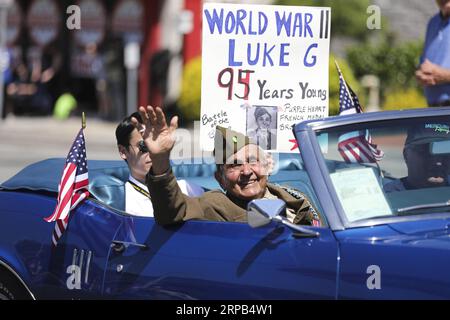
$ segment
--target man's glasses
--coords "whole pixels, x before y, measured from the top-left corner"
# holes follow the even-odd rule
[[[144,153],[148,153],[149,151],[146,145],[145,144],[144,140],[141,140],[139,141],[137,146],[140,152]]]

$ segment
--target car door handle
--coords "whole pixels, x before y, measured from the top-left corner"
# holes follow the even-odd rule
[[[310,232],[306,233],[304,232],[294,231],[292,234],[293,237],[296,238],[315,238],[319,237],[320,234],[317,232]]]
[[[142,244],[134,242],[121,241],[117,240],[113,240],[111,244],[111,248],[117,253],[121,253],[125,251],[129,246],[134,246],[139,248],[142,250],[146,250],[149,248],[146,244]]]

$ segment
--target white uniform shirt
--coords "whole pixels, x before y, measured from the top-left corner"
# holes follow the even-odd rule
[[[153,208],[152,203],[149,197],[144,193],[148,194],[148,190],[147,186],[143,184],[130,175],[128,180],[125,185],[125,211],[128,213],[136,216],[153,217]],[[178,184],[180,188],[183,193],[189,196],[200,196],[204,191],[200,186],[190,183],[185,180],[179,180]]]

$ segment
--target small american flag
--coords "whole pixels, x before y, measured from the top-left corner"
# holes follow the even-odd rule
[[[67,156],[65,165],[60,183],[58,189],[57,205],[52,215],[44,219],[48,222],[56,221],[52,237],[52,242],[55,247],[58,241],[67,227],[70,211],[75,208],[78,204],[89,196],[88,185],[88,169],[87,165],[85,141],[83,131],[81,128]]]
[[[371,136],[368,130],[361,130],[357,131],[354,131],[341,135],[338,140],[338,149],[342,157],[348,163],[375,163],[383,158],[384,154],[382,150],[378,149],[376,144],[373,143]],[[336,65],[338,70],[340,86],[339,99],[340,108],[339,111],[339,115],[354,114],[363,112],[358,98],[351,88],[346,82],[337,64]]]

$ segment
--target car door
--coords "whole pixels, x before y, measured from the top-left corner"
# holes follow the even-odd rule
[[[115,244],[108,259],[105,281],[105,294],[122,298],[165,299],[273,299],[334,298],[336,293],[337,248],[336,241],[330,229],[309,227],[319,233],[319,237],[307,238],[285,226],[274,223],[255,229],[244,223],[201,221],[189,221],[176,226],[162,228],[156,224],[153,218],[130,218],[121,227],[114,240]]]
[[[402,221],[382,225],[363,228],[357,228],[336,232],[336,236],[340,244],[341,259],[340,274],[339,298],[350,299],[450,299],[450,277],[448,272],[450,264],[449,228],[450,218],[441,215],[440,217],[407,221],[409,217],[405,217]]]
[[[103,286],[104,272],[112,240],[123,220],[122,216],[100,203],[89,199],[72,211],[67,229],[50,255],[48,275],[45,280],[46,285],[40,293],[40,298],[72,298],[76,299],[101,297]]]

